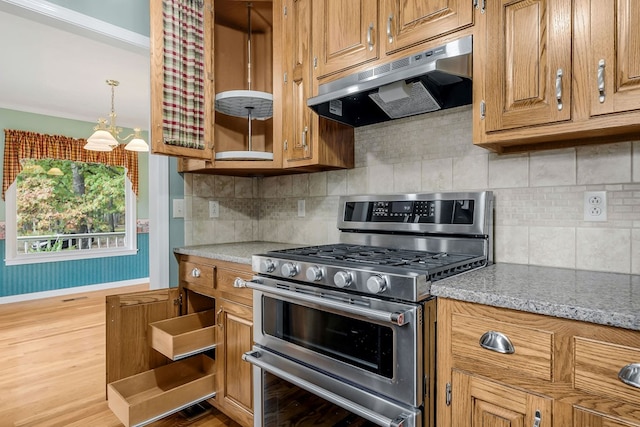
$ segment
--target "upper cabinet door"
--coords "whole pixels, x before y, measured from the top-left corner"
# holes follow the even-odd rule
[[[478,43],[484,43],[487,54],[485,68],[486,132],[564,121],[571,119],[571,86],[572,82],[571,59],[571,4],[571,0],[497,0],[487,2],[486,34],[479,35]]]
[[[589,61],[589,96],[591,103],[591,111],[592,116],[640,109],[640,30],[640,2],[633,0],[590,0],[590,12],[589,17],[590,29],[588,33],[590,50]]]
[[[313,0],[313,28],[314,74],[317,79],[345,69],[356,66],[379,57],[378,22],[378,0]]]
[[[473,24],[473,2],[466,0],[381,0],[381,39],[386,53],[390,53],[448,33],[469,25]]]
[[[306,101],[311,95],[311,53],[310,49],[311,37],[312,0],[287,0],[285,3],[287,7],[287,13],[284,19],[285,30],[283,34],[285,49],[285,70],[286,74],[284,96],[284,116],[283,136],[285,140],[284,147],[284,155],[285,165],[296,161],[312,159],[313,153],[313,141],[312,135],[315,131],[312,127],[312,110],[307,106]]]
[[[213,0],[152,0],[150,4],[151,78],[151,151],[155,154],[161,154],[182,157],[211,160],[213,143],[213,26]]]

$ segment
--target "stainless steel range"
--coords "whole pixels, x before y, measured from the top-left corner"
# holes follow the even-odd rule
[[[430,426],[434,424],[435,301],[430,295],[430,284],[445,277],[483,267],[492,262],[492,219],[493,197],[491,192],[351,196],[340,198],[338,222],[341,243],[276,251],[252,256],[252,265],[256,276],[250,281],[236,280],[236,286],[254,288],[254,349],[243,357],[254,365],[255,426],[290,425],[343,426],[352,425],[409,426]]]

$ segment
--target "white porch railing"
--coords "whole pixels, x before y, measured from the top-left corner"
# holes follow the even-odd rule
[[[18,252],[24,254],[42,252],[49,252],[65,250],[89,250],[96,249],[126,247],[126,235],[124,231],[122,232],[96,233],[66,234],[59,234],[36,236],[22,236],[17,238],[18,242]]]

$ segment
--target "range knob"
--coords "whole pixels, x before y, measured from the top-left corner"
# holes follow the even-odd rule
[[[276,266],[274,262],[270,259],[262,259],[260,263],[260,271],[264,273],[269,273],[273,272],[276,268]]]
[[[282,275],[286,277],[292,277],[296,275],[299,271],[298,267],[295,263],[287,262],[282,265],[281,270]]]
[[[334,276],[334,283],[337,287],[341,288],[345,288],[350,286],[353,282],[353,277],[351,273],[344,271],[338,271]]]
[[[366,283],[367,288],[369,292],[374,294],[381,293],[385,291],[387,287],[387,282],[385,278],[381,276],[374,275],[374,276],[369,277]]]
[[[323,273],[322,269],[318,266],[312,266],[307,269],[306,274],[307,280],[312,281],[319,281],[323,278]]]

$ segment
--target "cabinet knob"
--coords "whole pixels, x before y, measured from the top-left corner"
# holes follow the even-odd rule
[[[201,272],[199,268],[193,268],[191,272],[191,276],[195,278],[197,278],[201,277]]]
[[[511,354],[515,353],[515,349],[513,345],[507,336],[499,332],[493,331],[488,331],[481,336],[479,343],[482,348],[504,354]]]
[[[618,374],[618,378],[624,383],[628,385],[636,388],[640,388],[640,363],[633,363],[625,366],[620,370]]]

